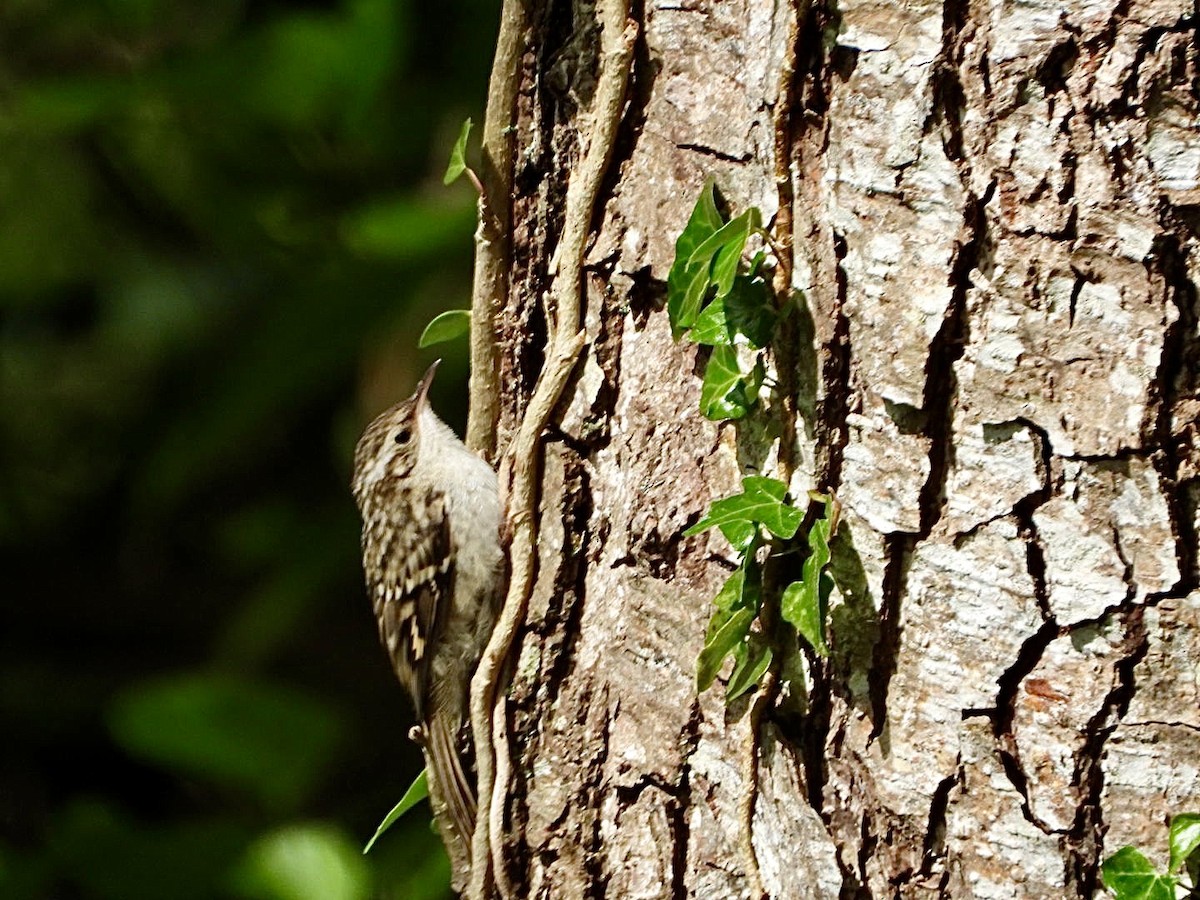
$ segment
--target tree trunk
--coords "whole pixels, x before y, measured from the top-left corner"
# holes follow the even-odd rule
[[[1200,808],[1200,596],[1197,589],[1197,411],[1200,143],[1195,9],[1190,1],[803,4],[673,0],[624,10],[636,27],[618,139],[594,208],[582,279],[585,348],[541,447],[536,575],[497,714],[502,720],[496,880],[521,898],[722,898],[953,897],[1090,897],[1099,891],[1100,860],[1130,842],[1163,865],[1168,815]],[[756,722],[753,700],[726,704],[719,685],[697,696],[695,666],[731,551],[718,532],[682,537],[713,500],[736,492],[741,474],[780,472],[781,459],[795,498],[814,488],[836,493],[845,510],[836,542],[829,659],[810,656]],[[509,292],[498,318],[501,448],[514,436],[543,364],[547,334],[565,326],[548,311],[569,184],[596,139],[605,1],[530,2],[515,102]],[[763,394],[764,411],[740,423],[712,423],[698,412],[702,359],[693,343],[674,343],[662,303],[676,238],[709,177],[734,213],[757,205],[784,251],[801,314]]]

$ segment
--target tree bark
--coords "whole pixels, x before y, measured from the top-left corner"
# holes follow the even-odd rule
[[[1102,858],[1129,842],[1164,864],[1167,816],[1200,807],[1200,594],[1197,590],[1197,411],[1200,143],[1195,6],[1178,0],[822,4],[688,0],[631,7],[636,36],[618,142],[596,205],[581,283],[586,347],[542,445],[535,581],[495,714],[502,721],[494,879],[521,898],[745,898],[916,897],[1093,897]],[[697,696],[694,674],[708,619],[732,552],[717,532],[683,538],[712,500],[736,492],[740,474],[784,470],[795,498],[814,488],[835,492],[845,507],[834,554],[830,657],[790,675],[754,730],[746,699],[727,707],[719,686]],[[530,2],[514,115],[509,294],[497,319],[501,448],[515,435],[542,366],[547,335],[564,326],[548,308],[569,185],[589,147],[604,36],[592,2]],[[774,225],[801,314],[759,415],[736,425],[711,423],[698,413],[701,363],[695,345],[674,342],[662,304],[675,240],[708,177],[735,213],[756,205]]]

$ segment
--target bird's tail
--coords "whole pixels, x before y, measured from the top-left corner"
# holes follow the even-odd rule
[[[448,822],[441,816],[437,817],[442,828],[448,823],[456,832],[457,842],[466,847],[469,856],[476,819],[476,803],[473,787],[464,770],[457,748],[456,733],[458,729],[450,724],[445,716],[434,714],[426,724],[426,758],[431,784],[431,797],[444,808]]]

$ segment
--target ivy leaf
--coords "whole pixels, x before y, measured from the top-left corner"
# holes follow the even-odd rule
[[[747,549],[754,541],[758,534],[758,524],[747,521],[733,521],[724,523],[719,526],[723,535],[736,550],[745,554]]]
[[[682,286],[678,297],[674,286],[668,285],[668,308],[672,323],[673,337],[677,340],[696,320],[704,304],[704,299],[711,287],[710,272],[708,265],[689,267],[679,275]]]
[[[756,532],[758,524],[764,526],[774,535],[786,540],[794,536],[804,515],[785,501],[787,487],[782,481],[762,476],[747,476],[742,480],[743,492],[714,502],[705,517],[684,532],[688,537],[718,526],[737,549],[745,550],[750,541],[737,542],[726,529],[731,528],[739,535],[743,533],[746,526],[750,526],[751,536]]]
[[[697,691],[702,692],[712,685],[724,659],[735,647],[746,639],[749,628],[756,616],[756,611],[752,609],[742,608],[727,614],[718,612],[714,617],[714,623],[721,616],[721,623],[707,641],[697,660]]]
[[[448,186],[458,179],[467,169],[465,158],[466,147],[469,134],[473,124],[469,117],[464,121],[458,138],[453,146],[447,168],[443,178],[443,183]]]
[[[821,573],[814,588],[802,581],[793,582],[785,590],[781,599],[781,613],[784,619],[795,628],[819,656],[828,656],[829,649],[824,637],[829,593],[832,587],[832,581],[827,574]]]
[[[744,556],[742,564],[731,574],[714,600],[716,609],[707,628],[704,647],[697,662],[697,686],[700,693],[710,687],[726,656],[744,643],[750,626],[759,613],[762,600],[761,570],[754,558],[755,545],[752,537]]]
[[[374,844],[383,833],[402,816],[428,795],[427,769],[422,769],[400,800],[387,815],[379,825],[374,834],[362,850],[364,855],[369,852]]]
[[[734,346],[736,330],[729,321],[729,315],[726,308],[727,298],[717,298],[707,305],[697,317],[688,335],[691,340],[699,344],[711,346]]]
[[[696,250],[723,227],[724,221],[716,207],[713,182],[710,178],[703,188],[687,224],[676,241],[675,258],[668,276],[668,300],[667,307],[673,335],[676,340],[695,322],[711,284],[712,254],[704,258],[693,260]]]
[[[430,321],[419,338],[418,347],[423,349],[435,344],[452,340],[469,332],[471,317],[470,310],[447,310]]]
[[[724,225],[725,220],[717,208],[715,197],[715,182],[711,178],[706,181],[691,215],[687,226],[677,242],[677,256],[686,259],[691,256],[696,248]]]
[[[788,585],[781,599],[781,614],[785,621],[789,622],[820,656],[827,656],[829,652],[825,637],[829,593],[832,588],[832,580],[826,571],[831,556],[828,544],[832,528],[836,525],[827,501],[825,514],[814,523],[808,534],[808,554],[802,568],[802,580]]]
[[[1170,860],[1167,873],[1175,872],[1181,864],[1200,848],[1200,813],[1184,813],[1175,816],[1171,821],[1169,842],[1170,848]]]
[[[700,406],[702,414],[715,421],[742,419],[757,403],[757,395],[765,373],[760,359],[748,375],[744,375],[740,369],[736,349],[731,346],[715,346],[706,367],[701,389]]]
[[[727,295],[732,288],[749,234],[761,226],[759,210],[752,207],[721,227],[694,249],[688,261],[688,266],[711,263],[711,281],[717,285],[717,298]]]
[[[759,634],[748,634],[746,639],[734,647],[733,653],[735,662],[726,691],[726,702],[731,702],[759,685],[763,675],[769,667],[773,656],[770,646]]]
[[[746,592],[746,569],[744,565],[739,565],[721,587],[720,593],[713,598],[713,603],[716,607],[712,622],[708,622],[708,633],[703,640],[708,641],[726,619],[719,619],[718,613],[724,613],[726,617],[732,616],[733,612],[748,607],[758,611],[758,605],[755,601],[754,586],[750,586],[750,593]]]
[[[758,276],[766,260],[766,254],[765,250],[759,250],[752,259],[747,270],[748,277],[754,277]]]
[[[749,406],[757,405],[759,392],[766,377],[766,373],[762,355],[758,355],[750,372],[745,378],[743,390]]]
[[[732,290],[725,296],[719,296],[701,310],[688,337],[697,343],[714,346],[733,346],[738,335],[743,336],[752,348],[761,349],[769,345],[775,331],[776,315],[771,303],[766,283],[762,279],[738,276],[734,281]]]
[[[1102,866],[1102,878],[1105,886],[1120,900],[1174,900],[1176,879],[1157,872],[1150,861],[1140,852],[1131,846],[1125,846],[1105,860]]]

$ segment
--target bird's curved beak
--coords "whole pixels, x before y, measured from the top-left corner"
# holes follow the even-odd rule
[[[439,359],[433,362],[424,375],[418,385],[413,395],[415,403],[417,409],[423,409],[427,404],[427,400],[428,392],[437,369],[440,364],[441,360]]]

